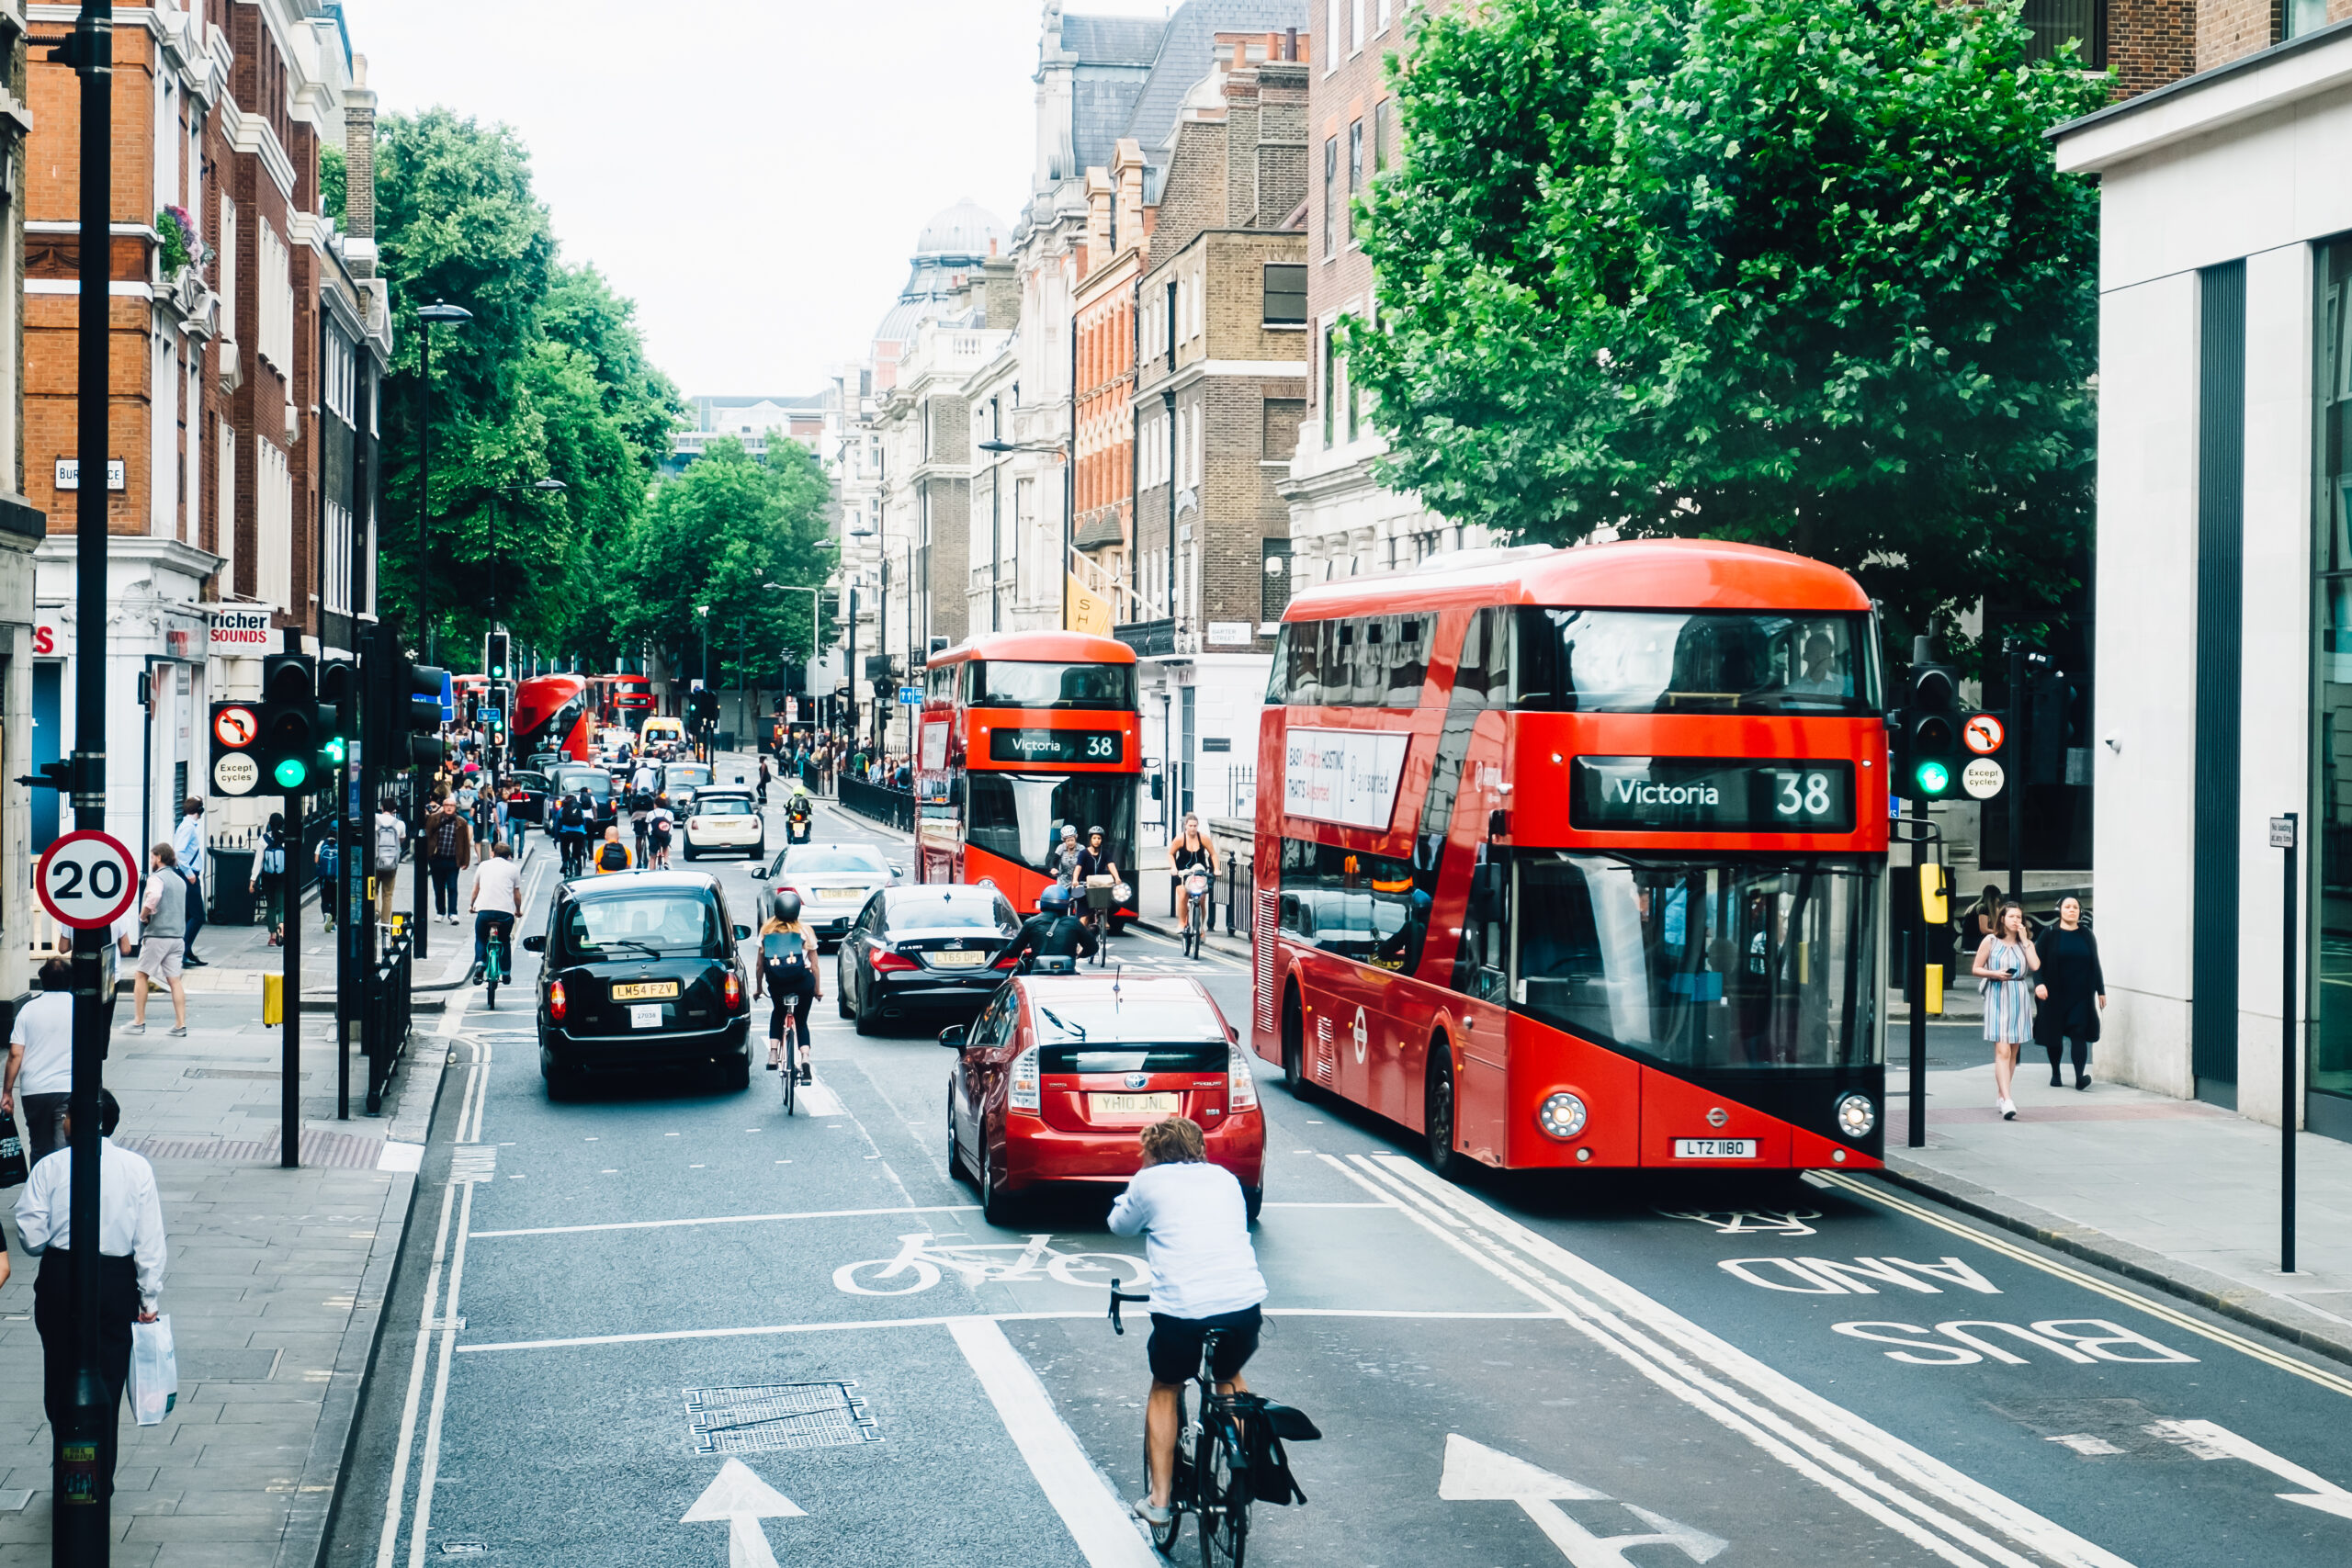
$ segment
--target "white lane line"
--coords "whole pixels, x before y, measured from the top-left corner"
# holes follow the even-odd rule
[[[978,1204],[947,1204],[797,1212],[625,1222],[480,1231],[472,1233],[473,1239],[727,1224],[752,1224],[933,1213],[978,1212]]]
[[[460,1345],[457,1353],[467,1354],[599,1347],[616,1345],[933,1326],[974,1319],[976,1314],[959,1314],[629,1333]],[[1476,1321],[1557,1320],[1557,1311],[1464,1311],[1406,1309],[1268,1308],[1265,1316]],[[1104,1314],[1091,1308],[1080,1310],[1043,1310],[977,1314],[993,1322],[1009,1322],[1094,1319]]]
[[[430,1348],[457,1183],[445,1181],[444,1195],[402,1413],[377,1558],[378,1568],[394,1568],[399,1525],[402,1515],[405,1485]]]
[[[1372,1210],[1395,1208],[1395,1204],[1374,1201],[1270,1201],[1262,1202],[1261,1207],[1267,1209],[1319,1210],[1339,1210],[1360,1209]]]
[[[836,1093],[822,1081],[812,1077],[812,1082],[799,1088],[797,1098],[809,1116],[820,1118],[845,1115],[847,1109]]]
[[[1464,1235],[1465,1227],[1364,1159],[1363,1171],[1329,1154],[1317,1156],[1370,1191],[1396,1193],[1393,1205],[1474,1263],[1539,1303],[1553,1307],[1553,1315],[1659,1387],[1873,1519],[1959,1568],[1984,1568],[1983,1562],[1852,1483],[1686,1378],[1687,1369],[1670,1357],[1651,1358],[1628,1334],[1623,1341],[1596,1307],[1527,1265],[1507,1259]],[[2028,1568],[2021,1558],[1997,1550],[1992,1554],[2007,1568]],[[1916,1510],[1917,1501],[1903,1496],[1897,1501]],[[1811,1448],[1826,1455],[1826,1446],[1815,1441]]]
[[[448,1383],[453,1361],[458,1320],[457,1316],[471,1204],[480,1183],[463,1183],[447,1307],[442,1318],[443,1330],[433,1397],[420,1466],[414,1517],[411,1529],[409,1568],[422,1568],[424,1559],[439,1456]]]
[[[1921,1221],[2045,1273],[2099,1294],[2341,1394],[2352,1395],[2352,1379],[2296,1360],[2235,1333],[2203,1321],[2185,1312],[2092,1274],[2036,1254],[2029,1247],[1938,1213],[1923,1206],[1842,1175],[1808,1172],[1808,1179],[1821,1177],[1819,1184],[1852,1194]]]
[[[2130,1568],[2128,1561],[2075,1534],[1952,1466],[1853,1414],[1669,1309],[1595,1265],[1401,1156],[1379,1156],[1372,1163],[1526,1258],[1609,1305],[1611,1317],[1648,1330],[1730,1382],[1809,1425],[1868,1462],[2064,1568]],[[1781,1430],[1781,1421],[1735,1392],[1691,1368],[1683,1374],[1764,1425]],[[1937,1512],[1905,1496],[1869,1468],[1840,1463],[1850,1476],[1928,1519]],[[1969,1529],[1935,1517],[1939,1528],[1980,1551],[2007,1558],[2010,1555]],[[1801,1442],[1809,1436],[1789,1427],[1781,1436]]]
[[[948,1328],[1047,1499],[1058,1514],[1091,1568],[1157,1568],[1159,1558],[1147,1545],[1125,1506],[1057,1412],[1034,1370],[1012,1345],[995,1319],[967,1317],[953,1321]]]

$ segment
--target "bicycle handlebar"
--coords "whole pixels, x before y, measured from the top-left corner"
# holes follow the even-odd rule
[[[1125,1302],[1144,1303],[1150,1299],[1148,1292],[1139,1294],[1121,1292],[1118,1280],[1114,1279],[1109,1285],[1109,1318],[1115,1333],[1124,1337],[1125,1330],[1121,1312],[1121,1303]]]

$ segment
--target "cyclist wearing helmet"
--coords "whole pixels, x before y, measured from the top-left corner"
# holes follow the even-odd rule
[[[1071,885],[1078,876],[1078,868],[1081,854],[1076,824],[1065,823],[1060,828],[1057,845],[1049,852],[1046,871],[1065,886]]]
[[[761,927],[759,953],[754,976],[754,998],[766,994],[772,1000],[768,1069],[775,1070],[780,1066],[786,1013],[781,1001],[789,995],[800,998],[795,1016],[797,1048],[798,1083],[810,1083],[810,1014],[821,993],[815,960],[819,941],[801,918],[801,902],[798,894],[787,891],[777,894],[773,916]]]
[[[1071,915],[1072,895],[1066,884],[1050,884],[1039,896],[1039,912],[1028,919],[998,956],[1013,955],[1019,960],[1019,973],[1030,973],[1035,957],[1087,957],[1095,953],[1095,941],[1081,922]]]
[[[1120,872],[1108,849],[1104,829],[1099,826],[1088,828],[1084,848],[1080,852],[1078,874],[1080,881],[1094,875],[1106,874],[1118,880]]]

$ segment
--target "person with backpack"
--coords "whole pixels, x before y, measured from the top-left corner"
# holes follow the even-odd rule
[[[821,983],[813,957],[818,949],[818,939],[802,919],[799,895],[788,891],[778,894],[774,915],[761,926],[759,956],[754,976],[754,998],[765,994],[773,1001],[769,1030],[768,1070],[775,1070],[781,1066],[783,1034],[787,1013],[781,1000],[789,995],[799,998],[799,1005],[793,1014],[797,1039],[797,1083],[810,1083],[810,1015],[821,994]]]
[[[287,858],[285,820],[282,813],[272,812],[266,824],[261,846],[255,856],[248,889],[264,898],[269,945],[283,945]]]
[[[666,870],[670,868],[669,854],[674,820],[665,793],[656,796],[653,809],[648,821],[650,868]]]
[[[649,837],[655,801],[650,786],[639,786],[635,788],[629,799],[630,815],[638,863],[641,865],[650,864]]]
[[[583,871],[586,852],[590,807],[584,789],[562,797],[558,812],[557,828],[561,857],[562,874],[568,878],[578,876]]]
[[[397,798],[388,794],[381,798],[374,827],[373,864],[376,886],[378,923],[390,925],[395,905],[397,876],[408,829],[399,813]]]
[[[335,833],[329,832],[322,835],[317,847],[314,861],[323,930],[331,934],[335,929],[339,904],[340,848]]]
[[[1037,914],[1031,916],[998,954],[998,962],[1008,956],[1015,958],[1018,974],[1032,974],[1035,959],[1048,957],[1085,958],[1096,952],[1095,940],[1083,922],[1071,914],[1072,890],[1064,883],[1050,884],[1039,896]]]
[[[601,875],[631,870],[636,863],[631,855],[628,846],[622,841],[618,824],[606,828],[604,838],[595,849],[593,867],[594,874]]]

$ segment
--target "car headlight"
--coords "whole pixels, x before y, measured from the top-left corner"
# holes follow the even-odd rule
[[[1835,1115],[1839,1131],[1849,1139],[1866,1138],[1875,1129],[1877,1115],[1875,1106],[1867,1095],[1855,1091],[1843,1096],[1837,1103]]]
[[[1587,1107],[1578,1096],[1562,1090],[1550,1096],[1540,1106],[1537,1117],[1540,1128],[1547,1136],[1564,1141],[1577,1137],[1585,1128],[1588,1118]]]

